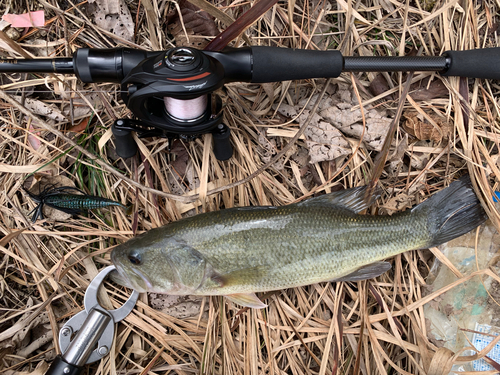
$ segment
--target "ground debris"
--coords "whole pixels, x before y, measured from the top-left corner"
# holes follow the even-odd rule
[[[168,315],[180,319],[197,316],[200,314],[204,297],[192,296],[180,296],[152,293],[151,293],[148,296],[150,306],[157,310],[159,310]],[[208,311],[208,305],[204,304],[204,312]]]
[[[411,135],[421,140],[432,140],[438,142],[442,140],[448,140],[451,130],[449,123],[433,111],[428,110],[423,114],[414,110],[408,110],[402,114],[406,120],[403,124],[403,128]]]
[[[328,122],[322,121],[320,115],[315,115],[303,134],[307,137],[306,144],[309,149],[310,163],[314,163],[323,161],[332,160],[345,155],[349,155],[352,151],[348,141],[338,129]],[[310,114],[306,109],[299,119],[303,120]]]
[[[13,98],[19,102],[25,101],[24,102],[25,107],[32,111],[34,114],[44,116],[52,120],[57,121],[64,121],[67,119],[64,115],[59,109],[52,106],[48,105],[42,101],[36,99],[28,98],[23,98],[20,96],[14,96]]]
[[[168,24],[167,26],[168,32],[174,36],[177,46],[188,46],[201,49],[205,47],[210,40],[198,36],[204,36],[204,37],[217,35],[219,32],[212,16],[186,0],[181,0],[179,3],[179,8],[181,11],[181,18],[179,15],[177,9],[168,15]]]
[[[115,246],[150,229],[199,213],[244,206],[280,206],[370,183],[382,144],[408,77],[408,72],[344,72],[330,82],[310,123],[297,141],[289,144],[310,114],[327,80],[322,78],[268,83],[228,82],[218,90],[224,105],[223,123],[230,128],[234,155],[227,161],[216,160],[211,142],[202,137],[170,144],[169,135],[136,138],[140,149],[136,157],[124,159],[117,157],[110,127],[116,119],[133,117],[121,97],[124,86],[111,83],[83,84],[74,74],[1,74],[2,93],[19,98],[15,103],[0,102],[0,131],[0,235],[5,241],[0,248],[0,333],[0,372],[9,375],[44,373],[54,357],[59,328],[83,308],[83,295],[90,279],[111,262],[110,253]],[[393,268],[378,278],[358,283],[323,283],[258,294],[269,307],[262,310],[243,309],[220,296],[198,298],[143,294],[132,314],[118,324],[110,353],[103,360],[84,367],[84,373],[108,375],[115,374],[167,373],[220,375],[245,373],[366,375],[376,373],[428,374],[438,361],[442,342],[433,340],[427,307],[437,307],[444,293],[430,301],[424,296],[430,281],[434,252],[423,249],[388,258]],[[416,115],[411,125],[402,117],[377,182],[383,195],[365,214],[397,214],[427,199],[469,171],[494,223],[500,222],[490,198],[500,189],[498,124],[500,86],[492,80],[443,77],[437,72],[415,72],[405,109],[422,112],[436,123],[449,121],[449,133],[440,139],[424,116]],[[462,9],[460,5],[433,1],[431,5],[388,0],[355,3],[298,0],[278,3],[232,41],[230,47],[267,46],[314,50],[339,50],[344,56],[389,57],[412,53],[413,46],[422,47],[421,56],[441,56],[445,50],[497,46],[496,33],[499,3],[490,1]],[[126,0],[54,1],[42,1],[47,20],[43,28],[0,29],[14,34],[15,41],[0,38],[2,60],[30,55],[34,57],[69,58],[79,48],[138,48],[148,51],[184,46],[202,47],[230,23],[220,17],[213,19],[190,4],[208,5],[203,1]],[[77,215],[70,220],[31,223],[25,215],[35,206],[21,189],[32,185],[32,173],[65,176],[81,189],[101,196],[113,196],[136,207],[133,217],[115,209],[103,215]],[[251,2],[208,2],[233,20],[255,5]],[[7,1],[0,3],[1,12],[20,14],[41,9],[35,1]],[[486,284],[496,278],[489,263],[472,264],[474,282]],[[112,307],[122,305],[131,291],[105,282]],[[30,326],[26,320],[35,310],[26,303],[30,296],[47,316]],[[483,309],[499,301],[496,282],[481,299]],[[476,296],[456,286],[446,291],[465,302]],[[23,113],[24,106],[47,123],[46,127]],[[446,303],[442,311],[447,321],[457,316]],[[169,17],[179,5],[182,18],[176,21]],[[471,253],[452,262],[457,267],[475,253]],[[452,273],[449,280],[456,284],[465,280]],[[124,18],[117,4],[131,15]],[[360,104],[366,121],[364,132]],[[13,331],[29,330],[15,337]],[[24,229],[15,239],[8,236]],[[96,24],[101,15],[106,24]],[[173,194],[167,200],[160,193]]]
[[[380,151],[385,139],[390,124],[392,120],[387,116],[385,112],[368,106],[363,109],[366,122],[366,127],[363,126],[363,118],[361,109],[352,109],[357,104],[357,100],[350,89],[342,88],[332,97],[333,106],[322,110],[319,114],[327,121],[341,131],[345,135],[359,139],[362,137],[367,148],[376,151]]]
[[[352,149],[346,137],[360,139],[363,134],[363,140],[367,148],[379,152],[387,134],[387,130],[392,120],[386,116],[385,112],[369,107],[364,108],[366,125],[363,130],[361,109],[351,109],[356,105],[356,101],[353,97],[352,91],[346,87],[342,86],[331,95],[324,97],[319,106],[319,113],[315,113],[304,132],[309,153],[311,163],[333,160],[352,153]],[[297,107],[283,103],[276,109],[279,113],[289,118],[295,118],[302,127],[310,114],[310,110],[318,97],[318,93],[309,98],[303,98]]]
[[[13,325],[9,328],[3,331],[0,335],[0,348],[8,348],[12,347],[17,349],[25,346],[26,345],[25,341],[31,342],[29,336],[32,330],[40,325],[43,325],[49,322],[48,314],[44,312],[36,316],[32,316],[33,312],[27,312]],[[34,301],[30,298],[28,301],[27,307],[31,307]]]
[[[402,193],[398,195],[393,197],[382,206],[380,207],[384,209],[385,209],[387,214],[391,214],[395,212],[400,212],[405,210],[410,207],[412,207],[411,197],[404,193]]]
[[[43,360],[38,363],[33,371],[22,371],[8,370],[3,373],[3,374],[8,375],[42,375],[46,374],[46,373],[49,368],[49,364]]]
[[[134,34],[134,23],[129,9],[124,0],[89,0],[89,2],[92,6],[92,14],[97,25],[102,28],[128,41],[132,41]]]

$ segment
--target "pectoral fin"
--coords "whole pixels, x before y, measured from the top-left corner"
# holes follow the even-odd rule
[[[222,286],[226,287],[244,284],[250,284],[257,279],[261,279],[266,277],[267,268],[263,266],[254,266],[256,267],[244,268],[235,270],[228,273],[216,273],[216,275],[211,278]]]
[[[386,272],[391,268],[391,264],[382,260],[381,262],[377,262],[364,266],[349,274],[337,279],[331,281],[360,281],[370,279],[378,276]]]
[[[226,297],[232,302],[242,306],[247,307],[258,309],[262,309],[268,306],[262,302],[256,295],[255,293],[238,293],[240,294],[236,294],[226,295]]]

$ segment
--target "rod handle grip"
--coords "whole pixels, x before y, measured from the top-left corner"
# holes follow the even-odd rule
[[[317,78],[331,78],[338,77],[342,71],[343,65],[343,58],[340,51],[334,50],[323,51],[260,46],[251,47],[253,63],[252,70],[252,78],[251,82],[258,83]]]
[[[446,51],[443,55],[447,57],[449,66],[447,70],[441,75],[448,76],[455,76],[486,79],[500,79],[500,47],[493,48],[476,49],[461,51]]]

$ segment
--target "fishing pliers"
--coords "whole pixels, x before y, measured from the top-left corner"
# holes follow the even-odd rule
[[[95,277],[86,290],[84,297],[84,305],[85,309],[74,316],[62,327],[59,333],[59,342],[62,354],[57,356],[45,375],[76,375],[80,373],[84,365],[97,361],[109,353],[114,337],[115,324],[125,318],[133,309],[140,294],[135,290],[124,305],[115,310],[107,310],[100,306],[97,297],[98,288],[109,273],[115,270],[115,266],[109,266],[104,269]]]

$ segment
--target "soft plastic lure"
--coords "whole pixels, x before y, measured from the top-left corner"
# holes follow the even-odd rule
[[[111,206],[118,206],[127,210],[127,214],[130,214],[132,206],[127,206],[119,202],[102,197],[85,194],[82,190],[70,186],[54,187],[53,185],[46,188],[38,194],[34,194],[26,190],[26,193],[38,204],[33,211],[30,212],[30,216],[33,213],[32,221],[35,222],[38,218],[43,219],[43,206],[46,205],[66,213],[74,215],[84,211],[99,208],[103,208]]]

